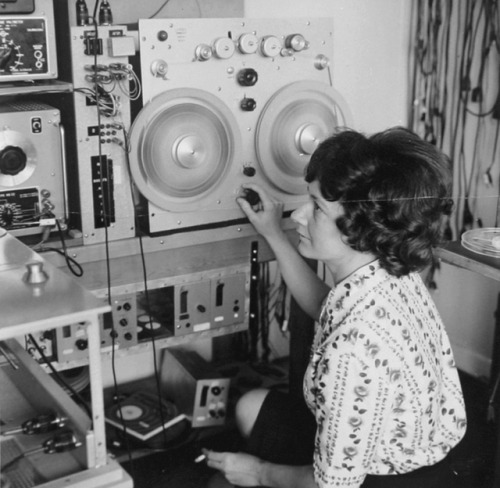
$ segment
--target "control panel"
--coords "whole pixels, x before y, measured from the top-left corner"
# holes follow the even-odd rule
[[[127,349],[153,340],[197,334],[216,329],[223,329],[238,324],[248,328],[249,312],[250,268],[246,265],[206,271],[191,275],[172,278],[167,282],[154,282],[148,285],[147,293],[142,286],[132,287],[128,291],[114,290],[110,302],[111,312],[104,313],[100,319],[100,343],[102,352]],[[72,323],[54,330],[50,329],[41,331],[34,337],[38,347],[26,336],[25,347],[32,356],[43,363],[40,349],[46,358],[61,363],[67,363],[85,361],[88,356],[88,337],[84,324]],[[107,304],[108,300],[104,292],[96,294]]]
[[[11,6],[11,2],[2,2],[2,11],[0,15],[0,82],[25,81],[48,79],[54,79],[58,76],[56,50],[54,16],[52,0],[38,0],[29,8],[24,9],[20,8],[14,9],[5,7],[20,7],[20,5]]]
[[[127,135],[130,125],[130,100],[137,96],[138,84],[130,65],[128,56],[135,54],[133,38],[128,35],[126,27],[116,26],[101,26],[97,29],[91,26],[71,28],[71,61],[74,90],[75,142],[78,166],[72,175],[71,185],[79,188],[79,201],[70,200],[71,207],[79,209],[80,222],[72,222],[73,226],[82,229],[84,245],[136,236],[133,200],[133,192],[128,174],[127,159],[128,144]]]
[[[235,201],[245,183],[252,182],[260,185],[271,195],[283,202],[285,212],[291,212],[307,199],[304,169],[317,145],[340,126],[349,126],[352,119],[349,108],[333,84],[331,60],[333,53],[333,20],[326,18],[300,18],[294,19],[200,18],[196,19],[139,19],[139,36],[143,107],[135,118],[130,133],[131,142],[130,163],[132,177],[141,195],[140,222],[147,233],[157,235],[234,225],[245,216]]]
[[[55,226],[57,219],[62,225],[65,221],[67,212],[66,199],[66,177],[64,156],[63,129],[59,110],[43,103],[28,101],[17,101],[0,104],[0,226],[17,235],[39,233],[44,226]]]

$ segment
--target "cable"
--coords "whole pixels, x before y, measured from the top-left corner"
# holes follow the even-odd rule
[[[80,394],[70,385],[63,379],[59,373],[54,367],[51,361],[47,357],[42,349],[32,334],[28,334],[29,340],[35,347],[41,358],[44,362],[49,368],[54,376],[58,381],[62,385],[75,397],[84,408],[91,419],[92,419],[92,413],[90,407]]]
[[[414,102],[411,117],[412,129],[427,140],[434,143],[449,156],[453,166],[454,181],[453,196],[456,203],[453,215],[446,221],[446,235],[452,239],[454,232],[458,233],[483,224],[480,214],[487,201],[481,195],[481,185],[490,188],[493,184],[492,171],[497,158],[500,111],[500,90],[498,86],[499,20],[498,2],[487,0],[455,2],[449,0],[419,0],[412,12],[415,20],[413,32],[413,46],[415,50],[412,93]],[[493,104],[490,90],[498,90],[497,101]],[[493,78],[496,85],[490,87]],[[495,144],[487,144],[493,140]]]
[[[152,14],[147,18],[151,19],[157,16],[164,8],[165,8],[170,1],[171,0],[165,0],[165,2]]]
[[[58,230],[59,237],[61,242],[62,249],[51,247],[47,247],[42,244],[46,241],[42,240],[43,241],[37,245],[40,247],[39,251],[42,252],[48,251],[52,251],[56,252],[60,254],[64,257],[69,270],[77,277],[81,277],[84,272],[82,266],[73,258],[69,256],[65,240],[64,235],[60,222],[56,219],[55,219]]]
[[[111,276],[108,226],[110,223],[111,217],[110,210],[108,206],[112,200],[109,176],[107,185],[104,184],[104,173],[103,166],[106,165],[106,175],[110,175],[110,163],[107,157],[103,159],[101,139],[99,136],[98,147],[98,158],[100,167],[99,178],[102,195],[102,205],[101,216],[103,220],[107,285],[108,304],[111,305]],[[118,390],[118,386],[116,370],[115,343],[115,325],[112,320],[111,343],[111,364],[113,380],[114,398],[120,409],[120,396]],[[94,78],[94,91],[97,109],[97,126],[102,127],[101,116],[105,116],[99,108],[100,104],[102,98],[108,95],[100,86],[96,75]],[[100,0],[96,0],[92,16],[93,21],[95,40],[99,39],[99,34],[97,16]],[[128,457],[133,471],[132,455],[127,436],[125,435]],[[94,67],[98,66],[97,49],[94,49]],[[126,434],[127,428],[123,416],[119,416],[122,423],[123,430]]]
[[[167,445],[167,434],[164,426],[165,422],[163,407],[161,400],[162,396],[161,392],[160,377],[158,366],[156,346],[154,334],[152,334],[151,339],[155,380],[155,385],[157,390],[158,402],[158,408],[160,415],[164,445]],[[142,273],[143,273],[143,283],[147,309],[148,309],[149,323],[151,330],[153,330],[150,295],[149,294],[147,274],[147,269],[144,249],[142,236],[139,232],[138,236],[140,249]],[[137,202],[135,198],[135,194],[130,169],[130,159],[129,154],[130,150],[128,133],[127,135],[125,128],[122,128],[124,141],[126,141],[124,149],[126,161],[126,165],[129,173],[129,180],[131,185],[130,189],[134,204],[137,208]],[[136,224],[136,228],[139,228],[139,217],[136,212],[135,216]]]

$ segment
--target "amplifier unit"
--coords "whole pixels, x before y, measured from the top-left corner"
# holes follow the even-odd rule
[[[224,424],[226,417],[230,379],[221,377],[198,353],[178,347],[172,347],[164,350],[162,361],[160,378],[163,395],[172,399],[181,412],[191,418],[192,427],[204,427]]]
[[[250,267],[246,265],[235,265],[223,269],[221,268],[170,278],[167,283],[163,280],[148,283],[148,293],[144,292],[144,285],[127,285],[126,290],[122,288],[113,289],[110,303],[113,311],[103,314],[100,324],[100,344],[103,352],[114,349],[126,349],[158,339],[165,339],[203,333],[217,329],[219,335],[248,329],[249,310]],[[72,323],[54,330],[42,330],[36,337],[45,354],[53,360],[62,363],[85,360],[88,355],[88,340],[85,327],[78,323]],[[33,345],[28,343],[26,347],[31,354],[40,360]],[[95,293],[107,304],[108,300],[104,289]]]
[[[54,79],[58,77],[55,32],[55,26],[52,0],[42,0],[30,1],[22,0],[15,2],[2,2],[0,16],[0,82],[27,81],[50,79]]]
[[[39,232],[42,226],[55,224],[55,219],[66,220],[65,172],[62,128],[60,124],[60,111],[50,106],[36,102],[17,102],[0,105],[0,226],[10,231],[15,235],[25,235]]]

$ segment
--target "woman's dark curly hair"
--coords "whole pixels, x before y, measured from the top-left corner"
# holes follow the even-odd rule
[[[377,256],[382,266],[392,275],[401,276],[421,269],[433,262],[433,249],[442,241],[443,215],[450,215],[453,205],[450,195],[451,183],[450,160],[434,146],[404,127],[395,127],[368,137],[348,129],[335,134],[322,142],[314,152],[306,169],[306,182],[318,181],[322,195],[327,201],[340,201],[345,214],[335,222],[352,248],[362,252],[370,252]]]

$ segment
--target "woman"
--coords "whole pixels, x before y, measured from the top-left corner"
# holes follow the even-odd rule
[[[250,221],[272,248],[284,279],[298,303],[317,323],[309,364],[304,379],[304,395],[308,411],[284,397],[283,393],[261,389],[247,393],[239,401],[236,411],[239,428],[248,441],[248,453],[223,453],[205,450],[208,466],[219,470],[230,483],[243,486],[264,486],[280,488],[373,487],[451,487],[455,480],[446,458],[465,433],[466,420],[463,396],[449,341],[436,308],[418,272],[433,262],[433,249],[440,241],[443,215],[451,213],[449,160],[433,146],[404,128],[393,128],[369,137],[351,130],[341,131],[318,145],[305,172],[310,200],[291,215],[299,235],[298,248],[292,245],[279,225],[283,207],[256,185],[247,186],[259,194],[261,202],[253,208],[243,197],[237,200]],[[331,273],[334,285],[331,289],[311,270],[302,257],[315,259],[324,263]]]

